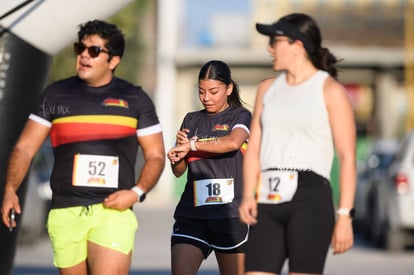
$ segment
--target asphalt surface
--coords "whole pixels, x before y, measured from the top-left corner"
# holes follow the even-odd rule
[[[170,251],[169,242],[173,219],[173,211],[176,204],[167,205],[149,201],[133,209],[138,217],[139,226],[130,274],[149,275],[163,275],[170,274]],[[414,274],[414,248],[400,253],[390,253],[370,246],[356,237],[356,244],[350,251],[344,254],[335,256],[329,253],[325,269],[325,275],[347,275],[351,274],[362,275],[410,275]],[[58,275],[57,269],[53,265],[53,257],[49,239],[45,236],[32,244],[20,244],[17,248],[14,264],[14,270],[13,275]],[[211,255],[202,265],[199,274],[204,275],[219,274],[214,255]],[[282,275],[288,274],[285,266]]]

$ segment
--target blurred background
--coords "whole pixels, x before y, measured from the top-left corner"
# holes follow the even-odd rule
[[[282,16],[294,12],[308,13],[317,21],[322,32],[323,46],[329,48],[341,61],[339,65],[339,79],[346,87],[354,108],[357,128],[358,186],[356,202],[357,216],[355,220],[355,228],[367,241],[390,250],[402,250],[413,245],[414,219],[414,184],[409,181],[414,169],[414,151],[411,147],[410,132],[414,127],[414,1],[409,0],[193,0],[133,0],[118,12],[107,19],[120,27],[125,34],[127,42],[126,53],[115,75],[142,86],[154,100],[163,128],[167,150],[173,145],[176,131],[186,113],[200,108],[197,82],[198,70],[208,60],[219,59],[228,63],[232,70],[234,80],[240,84],[241,97],[252,111],[257,86],[261,80],[275,74],[272,70],[270,57],[267,51],[267,38],[255,32],[255,22],[272,23]],[[35,242],[44,232],[44,222],[50,196],[48,177],[53,159],[50,144],[46,143],[34,161],[29,180],[27,200],[35,201],[23,217],[22,233],[19,237],[20,242]],[[154,207],[173,209],[185,184],[185,176],[175,179],[167,165],[160,181],[148,197]],[[75,60],[72,48],[74,40],[51,57],[50,67],[45,85],[74,74]],[[332,172],[332,183],[335,201],[338,196],[338,171],[336,160]],[[77,34],[77,23],[73,27],[73,35]],[[30,221],[35,215],[38,222]],[[137,170],[142,161],[139,156]]]
[[[372,140],[386,138],[399,138],[412,128],[414,116],[410,111],[411,99],[410,79],[409,47],[414,44],[414,38],[410,34],[414,32],[414,14],[409,12],[410,8],[409,1],[374,0],[344,1],[253,0],[176,0],[168,1],[136,0],[108,20],[120,25],[127,38],[127,47],[125,56],[116,74],[142,86],[154,99],[165,131],[166,147],[171,146],[174,142],[175,134],[184,116],[188,111],[200,108],[197,91],[197,77],[200,66],[211,59],[221,59],[231,66],[234,78],[240,85],[242,99],[253,107],[257,84],[263,79],[276,74],[272,71],[270,57],[266,50],[267,38],[257,33],[254,26],[256,22],[271,23],[287,13],[296,12],[305,12],[314,17],[321,27],[325,45],[341,60],[339,79],[347,88],[355,110],[359,141],[359,158],[363,155]],[[54,56],[49,82],[74,74],[74,60],[71,46]],[[171,174],[166,170],[166,177],[171,179]],[[165,184],[165,188],[169,188],[170,184]]]

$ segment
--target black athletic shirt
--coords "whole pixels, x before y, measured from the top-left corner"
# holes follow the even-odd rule
[[[77,77],[72,77],[54,83],[47,87],[40,97],[30,117],[33,120],[51,128],[50,134],[55,160],[51,177],[52,199],[52,208],[57,208],[88,205],[101,202],[110,194],[120,189],[129,189],[135,185],[135,174],[134,169],[139,145],[137,137],[161,132],[161,127],[153,103],[147,94],[140,88],[118,78],[114,77],[109,84],[101,87],[89,87]],[[74,158],[75,154],[85,154],[111,156],[117,156],[119,160],[118,188],[107,188],[76,186],[72,186],[72,176],[74,164]]]
[[[180,200],[176,208],[174,218],[180,217],[209,219],[238,217],[238,208],[241,200],[242,192],[242,162],[243,154],[247,147],[247,141],[239,150],[220,154],[197,151],[190,151],[186,158],[188,166],[186,185]],[[180,129],[186,128],[190,130],[188,137],[190,138],[196,135],[199,142],[216,142],[214,138],[229,135],[234,128],[240,127],[249,132],[249,128],[251,119],[251,113],[245,109],[231,106],[218,114],[210,115],[204,110],[188,113],[185,117]],[[231,203],[194,206],[194,192],[193,183],[195,180],[212,179],[221,179],[224,178],[234,178],[234,198]]]

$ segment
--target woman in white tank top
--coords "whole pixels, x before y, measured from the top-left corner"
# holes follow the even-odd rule
[[[314,20],[306,14],[290,14],[271,24],[256,24],[257,32],[270,37],[268,49],[272,59],[273,69],[281,73],[277,77],[265,80],[259,84],[254,110],[248,147],[243,166],[244,187],[242,204],[239,209],[241,220],[251,226],[246,257],[246,274],[279,274],[285,260],[289,259],[289,274],[322,274],[329,246],[331,246],[334,254],[344,253],[353,246],[352,218],[356,180],[356,160],[355,153],[356,133],[353,110],[345,89],[336,79],[337,73],[335,64],[338,60],[332,55],[328,49],[321,46],[321,36],[319,28]],[[340,188],[339,207],[335,215],[329,181],[335,149],[340,165]]]

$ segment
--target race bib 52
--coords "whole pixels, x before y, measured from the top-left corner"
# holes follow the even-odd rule
[[[106,188],[118,188],[118,183],[119,161],[118,156],[91,155],[85,154],[76,154],[74,157],[73,170],[72,185],[75,186],[97,187]]]

